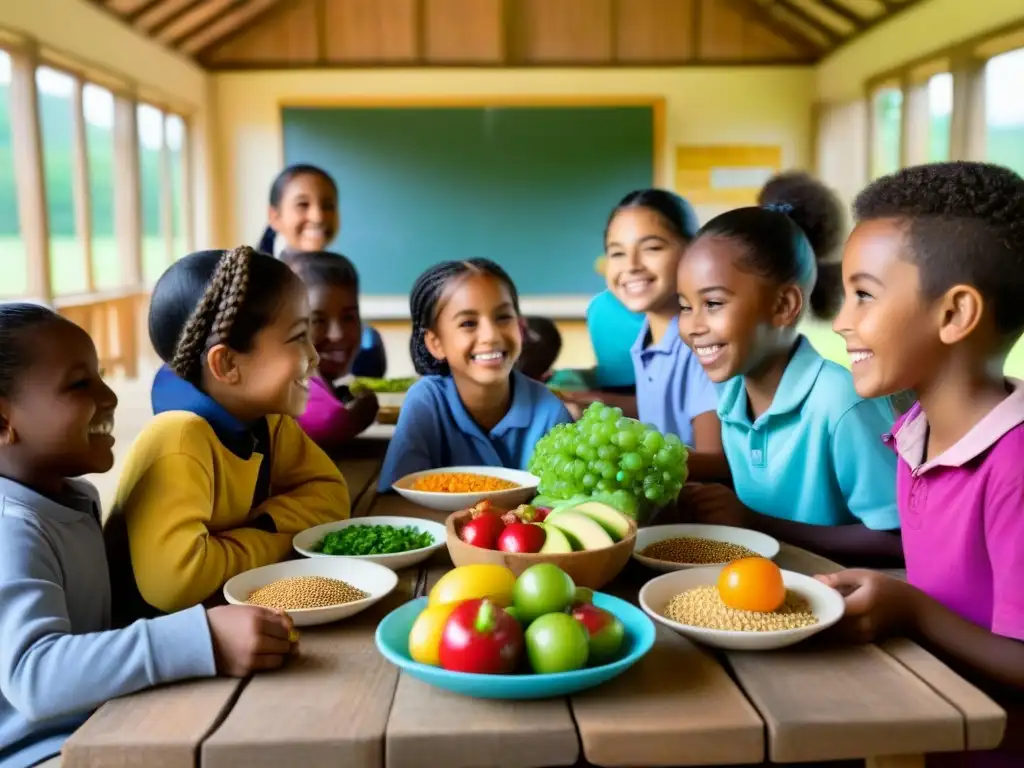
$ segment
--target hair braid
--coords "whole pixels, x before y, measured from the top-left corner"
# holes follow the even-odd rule
[[[249,261],[253,251],[249,246],[240,246],[221,257],[204,293],[182,330],[169,367],[180,377],[193,383],[198,377],[203,352],[211,345],[223,343],[227,340],[236,317],[244,301],[248,282]]]

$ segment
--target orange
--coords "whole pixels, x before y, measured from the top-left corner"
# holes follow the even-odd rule
[[[760,557],[748,557],[731,562],[722,569],[718,581],[718,590],[723,603],[734,609],[760,612],[770,612],[779,608],[785,601],[786,592],[781,571],[773,561]]]

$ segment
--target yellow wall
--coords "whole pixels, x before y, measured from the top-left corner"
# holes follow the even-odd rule
[[[845,102],[863,97],[865,82],[870,78],[933,52],[1000,27],[1024,20],[1024,0],[925,0],[840,49],[819,65],[817,72],[817,97],[824,102]]]
[[[666,99],[665,178],[670,180],[676,143],[762,143],[782,145],[785,165],[805,168],[811,164],[811,107],[815,75],[810,68],[680,69],[418,70],[288,71],[214,75],[216,142],[213,152],[216,160],[217,242],[222,246],[255,241],[264,226],[268,187],[283,164],[280,103],[290,100],[327,104],[343,98],[393,98],[537,96],[652,96]]]

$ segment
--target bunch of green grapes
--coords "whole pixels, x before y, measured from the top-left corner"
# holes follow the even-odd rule
[[[539,493],[554,499],[567,499],[577,496],[609,495],[628,504],[626,494],[635,506],[637,500],[646,506],[661,507],[676,499],[686,479],[686,448],[676,434],[663,435],[651,426],[623,416],[621,409],[595,403],[588,407],[579,422],[557,425],[537,443],[529,464],[529,471],[540,478]]]

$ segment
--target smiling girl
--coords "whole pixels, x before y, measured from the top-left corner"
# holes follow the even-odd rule
[[[416,471],[459,465],[481,465],[525,469],[536,442],[555,425],[572,420],[562,403],[542,384],[514,369],[523,344],[517,291],[510,278],[496,263],[483,259],[439,263],[418,278],[409,297],[412,322],[411,354],[416,371],[423,377],[408,392],[382,468],[379,487],[386,492],[396,480]]]
[[[201,603],[217,593],[228,579],[242,571],[279,561],[290,553],[292,536],[303,529],[349,516],[349,495],[339,470],[294,421],[305,409],[317,356],[310,339],[310,313],[307,292],[299,278],[282,262],[243,246],[232,251],[200,251],[175,262],[159,280],[152,294],[149,321],[151,341],[168,366],[159,373],[152,393],[155,417],[137,438],[127,457],[107,531],[119,603],[136,616],[177,610]]]
[[[710,220],[700,231],[679,266],[680,331],[713,381],[722,384],[718,411],[735,493],[717,485],[688,490],[683,500],[701,521],[750,527],[841,560],[902,558],[895,493],[895,456],[881,441],[894,415],[887,400],[864,400],[855,393],[850,373],[840,365],[824,360],[796,329],[810,307],[818,317],[831,317],[841,301],[841,267],[830,260],[842,236],[842,207],[829,190],[803,173],[776,176],[762,191],[762,206],[735,209]]]

